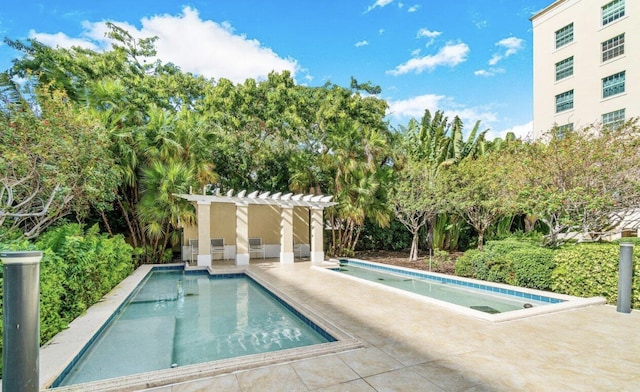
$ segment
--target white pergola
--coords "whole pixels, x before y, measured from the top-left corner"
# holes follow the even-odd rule
[[[223,195],[218,188],[213,195],[201,194],[175,194],[175,196],[192,202],[196,208],[198,224],[197,229],[199,246],[197,260],[198,266],[209,266],[212,258],[210,244],[211,230],[210,232],[211,208],[212,203],[223,203],[235,205],[235,238],[236,248],[235,259],[236,265],[248,265],[250,259],[249,236],[249,205],[270,205],[278,208],[280,212],[280,263],[294,263],[293,212],[294,207],[303,207],[310,210],[310,254],[311,262],[316,264],[324,261],[323,236],[324,223],[323,216],[323,209],[338,204],[331,201],[334,196],[285,193],[275,193],[255,191],[248,194],[243,190],[234,195],[234,191],[230,190]]]

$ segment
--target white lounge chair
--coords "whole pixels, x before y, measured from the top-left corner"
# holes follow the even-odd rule
[[[210,250],[212,257],[212,259],[215,254],[219,254],[223,257],[221,258],[226,260],[225,253],[224,239],[222,238],[213,238],[211,239],[210,240]]]
[[[261,238],[249,238],[249,250],[250,256],[253,252],[254,253],[262,254],[262,258],[265,259],[265,248]]]
[[[198,249],[198,240],[194,239],[189,239],[190,253],[191,251],[190,259],[193,263],[194,259],[194,256],[197,256],[199,252]]]

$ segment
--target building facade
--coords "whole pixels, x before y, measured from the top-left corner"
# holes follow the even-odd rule
[[[537,138],[555,126],[561,131],[568,131],[597,123],[612,128],[631,118],[640,116],[640,0],[557,0],[531,18],[533,26],[533,136]]]

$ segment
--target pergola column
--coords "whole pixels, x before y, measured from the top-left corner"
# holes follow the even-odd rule
[[[249,215],[248,213],[249,209],[247,203],[236,203],[236,260],[235,258],[236,265],[248,265],[250,260],[249,243]]]
[[[294,263],[293,240],[293,206],[281,206],[281,217],[280,232],[281,236],[280,243],[281,247],[280,258],[280,263],[285,264],[290,264]]]
[[[198,246],[197,265],[209,267],[211,264],[210,239],[210,223],[211,217],[210,212],[211,202],[199,201],[198,200],[197,205],[198,233]]]
[[[311,227],[311,244],[310,255],[312,264],[318,264],[324,262],[323,239],[324,224],[323,221],[323,208],[311,208],[311,219],[310,223]]]

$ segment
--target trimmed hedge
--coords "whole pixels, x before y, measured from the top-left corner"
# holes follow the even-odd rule
[[[553,269],[552,251],[544,249],[532,242],[513,239],[495,241],[488,241],[483,251],[478,251],[477,249],[469,250],[457,259],[455,267],[457,275],[489,281],[539,289],[549,289],[551,273]]]
[[[558,292],[583,297],[600,296],[605,297],[608,304],[615,304],[617,300],[618,270],[620,247],[617,243],[607,243],[603,244],[578,244],[564,247],[556,251],[554,255],[554,260],[557,265],[552,277],[553,281],[552,289]],[[632,285],[632,308],[640,309],[640,257],[638,251],[634,251],[634,273]]]
[[[133,248],[120,236],[109,237],[99,233],[97,224],[86,231],[80,224],[68,224],[49,230],[41,236],[36,244],[20,238],[5,239],[0,244],[1,250],[43,250],[43,256],[40,266],[40,339],[43,344],[66,327],[72,321],[134,271]],[[2,332],[2,310],[0,306],[0,335]],[[1,356],[2,346],[0,340],[0,374],[2,367]],[[4,292],[0,278],[0,293]]]
[[[517,249],[505,255],[505,257],[512,269],[513,276],[513,280],[508,283],[513,285],[543,290],[547,290],[551,289],[552,283],[552,275],[555,265],[553,258],[553,251],[549,249],[532,247],[530,248]]]
[[[583,297],[600,296],[606,298],[608,304],[617,303],[618,264],[621,242],[629,242],[640,245],[640,239],[624,238],[612,243],[586,243],[567,245],[555,250],[541,247],[530,241],[522,241],[515,239],[488,242],[484,251],[469,250],[457,259],[455,267],[457,276],[461,276],[543,290],[549,290],[559,293]],[[632,285],[632,307],[640,310],[640,250],[634,252],[634,273]]]

